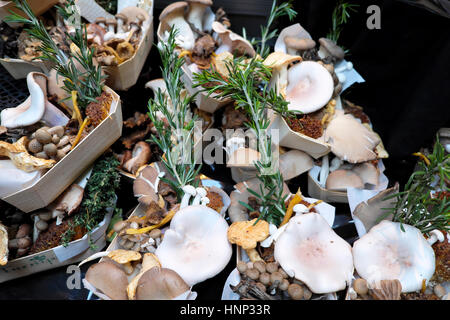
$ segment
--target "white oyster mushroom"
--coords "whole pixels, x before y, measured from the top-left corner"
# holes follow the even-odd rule
[[[293,274],[295,278],[305,283],[312,292],[319,294],[335,292],[346,288],[347,284],[351,283],[354,270],[352,252],[351,246],[344,240],[336,234],[325,219],[319,213],[306,213],[308,214],[297,215],[290,219],[285,230],[278,238],[275,244],[274,253],[275,260],[279,262],[280,266],[289,274]]]
[[[211,208],[199,205],[192,205],[178,211],[174,216],[170,224],[170,228],[165,232],[163,240],[155,252],[161,263],[162,267],[171,269],[178,273],[190,287],[198,283],[215,276],[223,270],[230,260],[232,253],[232,248],[227,237],[228,224],[222,216]]]
[[[410,225],[403,224],[404,232],[400,223],[385,220],[371,228],[369,232],[354,243],[353,248],[354,263],[357,273],[371,285],[375,285],[382,280],[391,280],[398,279],[402,286],[402,292],[413,292],[421,289],[423,280],[428,282],[433,275],[435,270],[435,256],[434,251],[422,234],[420,230]]]
[[[171,4],[166,7],[161,13],[159,17],[160,22],[178,30],[175,41],[181,47],[186,50],[193,50],[195,42],[195,37],[193,32],[191,28],[187,22],[184,17],[184,13],[187,7],[188,7],[188,3],[184,1],[179,1]]]
[[[187,15],[187,21],[193,25],[197,30],[202,31],[203,29],[203,19],[205,12],[206,8],[210,7],[213,3],[212,0],[188,0],[189,4],[189,11]]]
[[[291,110],[296,110],[305,113],[310,113],[318,110],[325,106],[329,102],[332,97],[334,88],[333,78],[326,68],[314,61],[304,61],[289,68],[288,73],[288,85],[286,89],[286,99],[289,103],[288,108]]]

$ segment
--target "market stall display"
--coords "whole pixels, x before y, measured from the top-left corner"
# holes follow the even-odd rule
[[[388,153],[366,111],[343,92],[353,84],[364,81],[338,40],[344,21],[336,16],[348,17],[355,6],[338,3],[333,13],[333,26],[328,34],[315,40],[301,25],[291,2],[279,3],[275,0],[258,38],[248,38],[245,29],[240,33],[232,29],[232,20],[210,0],[174,1],[160,12],[157,31],[159,60],[147,59],[153,39],[153,1],[120,1],[108,4],[87,0],[67,0],[36,11],[32,1],[13,0],[23,14],[12,14],[1,25],[0,55],[16,57],[27,68],[22,80],[28,97],[18,104],[0,107],[0,283],[67,264],[90,265],[80,279],[90,299],[113,300],[195,300],[201,287],[224,274],[229,277],[218,288],[224,300],[449,300],[449,186],[450,176],[449,135],[445,128],[438,132],[433,149],[414,153],[420,159],[410,179],[403,185],[389,180]],[[354,238],[343,236],[338,230],[343,224],[355,226]],[[136,93],[150,97],[147,104],[138,107],[132,95]],[[145,61],[150,70],[159,70],[161,75],[143,71]],[[277,20],[283,19],[287,27],[277,30]]]

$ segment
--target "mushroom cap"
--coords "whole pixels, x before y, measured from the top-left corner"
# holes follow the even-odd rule
[[[227,167],[254,167],[254,163],[260,159],[260,153],[257,151],[253,149],[249,148],[239,148],[234,151],[230,157],[230,158],[227,163]]]
[[[231,48],[230,50],[232,54],[236,51],[241,54],[247,54],[252,57],[256,54],[256,53],[251,43],[244,38],[228,29],[221,23],[215,20],[212,25],[213,31],[217,33],[222,40],[222,44],[228,44]],[[220,50],[216,50],[216,54],[220,54],[221,52]]]
[[[122,9],[119,14],[125,15],[127,18],[128,23],[132,21],[135,22],[142,21],[140,15],[144,16],[144,21],[149,21],[150,17],[148,13],[145,9],[135,6],[129,6]]]
[[[422,280],[428,281],[433,276],[435,269],[435,254],[433,249],[423,236],[420,230],[410,225],[403,224],[404,231],[402,231],[401,223],[384,220],[377,225],[371,228],[369,232],[363,236],[353,244],[354,265],[358,274],[373,286],[377,285],[380,280],[393,280],[398,279],[402,287],[402,292],[412,292],[422,289]]]
[[[159,174],[158,170],[154,167],[149,165],[140,171],[138,175],[133,184],[133,188],[134,196],[137,197],[139,202],[148,205],[153,201],[158,203],[159,198],[157,194],[157,190],[154,189],[156,180]]]
[[[304,61],[289,68],[288,73],[288,85],[286,89],[286,99],[289,103],[288,108],[291,110],[297,110],[307,114],[318,110],[325,106],[332,97],[334,88],[333,78],[332,77],[325,67],[314,61]]]
[[[361,178],[357,174],[350,170],[339,169],[329,173],[326,182],[326,189],[329,190],[342,191],[346,191],[348,187],[358,188],[360,189],[364,187],[364,184]]]
[[[121,19],[126,23],[128,19],[126,15],[122,13],[118,13],[115,15],[116,19]]]
[[[278,68],[284,65],[286,65],[296,61],[300,61],[302,60],[301,56],[299,56],[295,55],[295,56],[280,52],[272,52],[263,62],[264,65],[271,68]]]
[[[169,228],[165,233],[162,241],[155,253],[164,268],[168,268],[173,270],[179,274],[190,287],[216,275],[228,264],[232,254],[232,248],[227,238],[227,233],[228,225],[224,218],[214,210],[208,207],[199,205],[192,205],[179,210],[173,217]]]
[[[371,162],[365,162],[363,163],[358,164],[351,170],[354,172],[360,177],[364,184],[372,185],[374,186],[378,185],[379,178],[380,174],[378,167]]]
[[[104,17],[98,17],[95,19],[95,23],[97,24],[102,23],[106,23],[106,18]]]
[[[319,41],[320,45],[328,51],[332,56],[338,58],[336,59],[341,60],[344,58],[345,54],[344,50],[340,47],[333,41],[327,38],[320,38]]]
[[[0,266],[6,265],[8,261],[8,251],[9,253],[8,246],[8,234],[7,230],[4,225],[0,223]]]
[[[281,174],[283,175],[283,180],[289,180],[293,178],[298,176],[303,173],[310,170],[314,165],[314,163],[311,156],[306,153],[302,151],[293,149],[286,152],[280,155],[279,165]]]
[[[353,163],[359,163],[371,160],[375,160],[377,157],[376,153],[373,151],[380,142],[379,137],[359,122],[351,114],[346,114],[341,110],[336,110],[335,115],[330,122],[324,132],[324,141],[330,144],[332,152],[341,159]]]
[[[355,217],[361,220],[364,226],[365,230],[370,230],[373,226],[377,225],[380,218],[385,212],[382,208],[393,208],[395,205],[395,199],[385,200],[385,198],[397,193],[398,193],[399,189],[399,185],[397,182],[394,187],[386,189],[382,191],[373,197],[369,199],[358,204],[355,208],[353,213]],[[384,218],[387,219],[392,219],[392,214]]]
[[[255,248],[258,242],[265,240],[269,235],[269,223],[263,220],[259,220],[255,225],[257,218],[250,221],[240,221],[234,222],[229,228],[227,233],[228,239],[232,244],[236,244],[240,246],[246,250]]]
[[[106,24],[108,25],[112,25],[116,26],[117,24],[117,22],[115,18],[109,18],[107,19],[106,20]]]
[[[289,36],[304,39],[312,39],[309,33],[298,23],[295,24],[287,27],[282,30],[281,31],[275,43],[274,50],[274,52],[280,52],[287,53],[286,43],[285,42],[285,38]]]
[[[149,270],[145,271],[140,278],[136,290],[136,300],[171,300],[190,290],[189,285],[182,279],[178,273],[170,269],[166,268],[153,267]]]
[[[127,287],[127,293],[129,300],[134,300],[135,298],[137,286],[139,282],[140,277],[147,271],[155,267],[161,268],[161,265],[159,261],[156,256],[152,253],[145,253],[142,259],[141,269],[137,275],[130,281]]]
[[[285,230],[278,238],[275,244],[274,251],[274,255],[275,259],[286,272],[294,274],[295,278],[305,283],[311,291],[318,294],[329,293],[345,289],[346,285],[350,283],[352,278],[354,269],[351,246],[334,232],[327,222],[320,214],[314,213],[306,213],[308,214],[297,215],[291,218],[288,223]]]
[[[126,170],[134,174],[135,174],[138,169],[144,165],[147,164],[150,159],[152,154],[151,151],[150,147],[145,141],[141,141],[137,143],[136,143],[133,149],[132,154],[132,158],[125,162],[123,166]]]
[[[85,278],[89,283],[97,289],[102,291],[108,297],[113,300],[127,300],[127,294],[126,289],[128,285],[128,281],[126,273],[119,267],[115,263],[107,261],[103,261],[93,265],[87,270]]]
[[[283,39],[287,47],[297,50],[301,50],[301,51],[310,49],[315,47],[316,44],[314,40],[306,38],[299,38],[291,36],[287,36]]]
[[[166,19],[170,14],[177,12],[179,12],[180,15],[184,15],[185,11],[188,6],[188,3],[185,1],[179,1],[172,3],[166,7],[164,9],[161,13],[159,17],[159,20],[162,21]]]
[[[72,184],[69,188],[64,191],[50,206],[56,210],[66,212],[69,216],[78,209],[83,199],[84,189],[80,186],[76,184]]]
[[[133,261],[137,261],[141,259],[141,254],[138,252],[131,250],[117,249],[108,253],[107,257],[120,264],[124,264]]]

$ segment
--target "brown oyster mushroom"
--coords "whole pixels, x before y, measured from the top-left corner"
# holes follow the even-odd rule
[[[157,257],[152,253],[145,253],[142,260],[142,266],[140,272],[132,279],[127,287],[127,293],[128,297],[130,300],[134,300],[135,298],[137,286],[138,286],[139,280],[144,273],[149,270],[155,267],[160,268],[161,268],[161,265]]]
[[[182,279],[178,273],[170,269],[166,268],[153,267],[152,269],[148,270],[140,277],[136,290],[136,300],[171,300],[190,290],[189,285]]]
[[[133,184],[133,188],[134,196],[137,197],[139,202],[148,206],[153,202],[159,203],[159,198],[157,194],[157,187],[156,183],[159,179],[158,175],[160,175],[158,171],[155,167],[151,166],[147,166],[140,171],[136,179]]]
[[[123,166],[124,169],[134,174],[136,174],[137,170],[144,165],[147,164],[151,157],[152,153],[150,147],[146,142],[142,141],[140,141],[134,146],[131,157]]]
[[[326,189],[330,190],[339,191],[346,191],[347,187],[362,188],[365,186],[361,178],[355,173],[350,170],[339,169],[330,173],[327,178],[326,185]]]
[[[284,39],[287,49],[287,53],[291,55],[296,55],[298,51],[303,51],[314,48],[316,46],[316,42],[313,39],[293,37],[294,36],[286,36]]]
[[[330,144],[332,152],[341,159],[353,163],[359,163],[376,159],[377,155],[374,151],[375,147],[380,143],[380,139],[374,132],[369,130],[350,114],[346,114],[341,110],[336,110],[335,115],[330,122],[324,132],[324,141]]]
[[[6,265],[8,261],[8,252],[9,254],[8,245],[8,233],[6,227],[0,223],[0,266]]]
[[[49,207],[51,206],[53,210],[67,213],[67,215],[70,215],[78,209],[83,199],[84,189],[80,186],[76,184],[72,184],[69,188],[64,191]]]
[[[118,266],[115,263],[106,261],[91,265],[86,273],[85,280],[92,286],[96,289],[99,290],[109,298],[113,300],[127,300],[127,294],[126,289],[128,285],[128,281],[126,273]]]
[[[345,54],[344,50],[340,47],[333,41],[327,38],[321,38],[319,39],[320,47],[320,51],[321,51],[327,56],[331,55],[333,57],[337,59],[338,61],[343,59],[345,55]]]
[[[398,193],[399,189],[399,184],[397,183],[392,187],[382,191],[375,196],[369,199],[358,204],[355,209],[353,214],[360,219],[364,226],[367,231],[377,224],[384,211],[383,208],[393,208],[395,204],[395,200],[385,200],[385,198],[397,193]],[[390,220],[391,220],[393,215],[390,215],[384,218]]]
[[[395,280],[381,280],[380,283],[379,288],[375,288],[370,290],[371,296],[376,300],[401,300],[401,296],[402,288],[401,282],[397,279],[393,279]]]

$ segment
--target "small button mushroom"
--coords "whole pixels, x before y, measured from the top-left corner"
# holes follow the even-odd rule
[[[32,153],[38,153],[42,151],[43,146],[37,139],[33,139],[29,142],[28,146],[28,150]]]
[[[299,285],[295,283],[293,283],[288,286],[288,293],[292,300],[300,300],[302,299],[304,295],[303,288]]]
[[[131,250],[139,252],[141,247],[141,246],[140,242],[136,242],[134,246],[133,246]]]
[[[367,282],[365,279],[359,278],[353,282],[353,288],[358,295],[366,295],[368,292],[368,287]]]
[[[44,145],[43,150],[47,155],[51,157],[51,156],[55,156],[57,152],[57,148],[55,144],[51,143],[49,143]]]
[[[436,296],[439,296],[437,297],[442,298],[445,294],[446,296],[446,290],[442,285],[438,284],[437,285],[433,287],[435,288],[433,290]]]
[[[266,286],[270,285],[271,281],[271,278],[269,273],[265,272],[263,273],[261,273],[259,277],[259,281]]]
[[[52,137],[52,143],[56,145],[60,142],[60,137],[58,137],[55,133]]]
[[[241,273],[245,273],[247,270],[247,264],[245,262],[241,261],[239,261],[237,265],[237,270]]]
[[[45,159],[49,159],[49,156],[43,151],[38,153],[37,153],[34,155],[38,158]]]
[[[121,237],[119,241],[119,245],[123,247],[124,247],[124,246],[128,240],[125,238]]]
[[[49,134],[53,135],[52,136],[56,135],[59,138],[63,137],[64,133],[64,127],[62,126],[56,126],[47,130]]]
[[[125,249],[130,250],[135,244],[134,242],[127,240],[126,240],[125,244],[123,246]]]
[[[48,220],[52,219],[52,213],[49,211],[45,212],[43,212],[38,215],[39,219],[45,221],[50,221]]]
[[[253,268],[253,262],[249,261],[248,263],[247,261],[247,268],[250,268],[248,269]]]
[[[35,225],[36,227],[39,231],[43,231],[47,229],[48,228],[48,224],[47,222],[43,220],[38,220],[40,221],[37,221]]]
[[[254,263],[254,268],[255,268],[261,273],[267,272],[266,271],[266,266],[264,261],[257,261],[255,262]]]
[[[286,279],[289,278],[288,274],[281,268],[279,268],[278,271],[282,276],[282,277]]]
[[[153,229],[149,234],[150,238],[155,239],[160,238],[160,237],[162,233],[160,229]]]
[[[69,142],[69,137],[67,136],[63,136],[60,140],[60,141],[57,145],[58,148],[61,148],[68,144],[70,141]]]
[[[253,280],[257,280],[259,277],[259,271],[255,268],[251,268],[247,270],[246,273],[245,273],[247,277]]]
[[[270,287],[277,288],[283,279],[283,277],[281,273],[279,272],[275,272],[270,275],[272,285]]]
[[[16,238],[23,238],[29,235],[31,231],[31,226],[28,224],[23,224],[21,225],[20,225],[16,235]]]
[[[35,136],[38,141],[43,144],[47,144],[51,142],[52,138],[52,136],[46,129],[42,128],[40,128],[35,132]]]
[[[287,290],[290,284],[288,280],[287,279],[283,279],[279,285],[279,289],[284,291]]]
[[[138,229],[139,227],[138,223],[137,222],[134,222],[130,223],[130,228],[134,229]]]
[[[312,296],[312,292],[307,288],[304,288],[303,291],[303,296],[305,300],[310,300]]]
[[[267,272],[272,273],[278,271],[279,268],[277,263],[275,262],[271,262],[267,264],[266,267]]]

